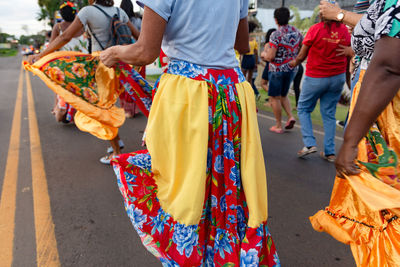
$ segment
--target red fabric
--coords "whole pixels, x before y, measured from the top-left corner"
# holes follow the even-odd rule
[[[140,74],[145,80],[146,78],[146,66],[144,66],[140,67],[139,75]]]
[[[159,57],[161,68],[162,68],[164,73],[168,72],[167,71],[168,62],[168,58],[167,56],[161,48]]]
[[[306,67],[306,76],[316,78],[329,77],[344,73],[346,72],[347,62],[347,57],[343,56],[337,56],[337,49],[341,47],[338,45],[350,46],[351,37],[345,24],[332,22],[330,25],[321,22],[312,26],[307,33],[302,45],[310,46]]]

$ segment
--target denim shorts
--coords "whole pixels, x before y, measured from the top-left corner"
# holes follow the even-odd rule
[[[243,55],[241,67],[246,70],[251,70],[255,68],[256,64],[255,60],[255,56],[253,55]]]
[[[268,76],[269,78],[269,82],[268,95],[272,97],[283,96],[281,97],[286,97],[289,91],[290,86],[297,72],[295,71],[292,71],[288,72],[269,72]]]

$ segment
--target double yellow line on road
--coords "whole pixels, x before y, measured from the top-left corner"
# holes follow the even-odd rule
[[[23,71],[21,67],[16,101],[14,111],[7,159],[1,195],[0,204],[0,261],[3,266],[11,266],[13,255],[13,244],[14,238],[15,218],[16,196],[18,173],[20,142],[21,117],[23,85]]]
[[[31,83],[28,72],[25,73],[27,92],[30,145],[31,159],[34,220],[36,239],[36,258],[37,266],[60,266],[59,257],[55,235],[55,229],[51,212],[50,200],[42,153],[40,138]],[[23,70],[21,69],[13,120],[12,125],[9,148],[1,196],[0,209],[0,260],[1,266],[12,266],[13,258],[15,223],[16,197],[18,176],[18,167],[20,143],[21,118],[23,85]]]

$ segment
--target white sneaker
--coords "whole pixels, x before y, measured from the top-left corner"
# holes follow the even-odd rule
[[[121,138],[118,143],[119,143],[120,149],[123,149],[124,148],[124,144]],[[109,154],[114,152],[112,147],[111,146],[107,148],[107,153],[109,153]]]
[[[113,156],[111,155],[107,155],[101,158],[100,159],[99,161],[103,164],[108,165],[110,165],[110,163],[113,158]]]

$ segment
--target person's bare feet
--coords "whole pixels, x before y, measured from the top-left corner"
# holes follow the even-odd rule
[[[269,128],[270,131],[276,133],[280,134],[284,133],[284,131],[281,127],[273,126]]]

